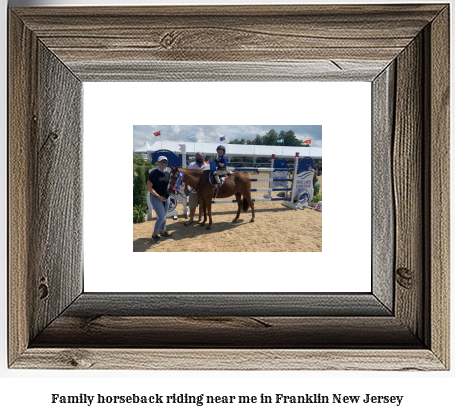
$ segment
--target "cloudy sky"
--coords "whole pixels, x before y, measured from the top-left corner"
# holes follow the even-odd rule
[[[287,131],[292,130],[296,134],[297,138],[305,140],[312,139],[312,146],[322,146],[322,125],[226,125],[222,126],[198,125],[133,125],[133,150],[142,146],[146,140],[151,145],[155,142],[160,140],[181,142],[190,141],[188,137],[194,134],[196,142],[214,143],[219,143],[220,136],[226,136],[226,144],[231,140],[238,139],[253,140],[258,133],[261,137],[273,128],[279,133],[282,130]],[[155,137],[153,133],[161,130],[161,136]]]

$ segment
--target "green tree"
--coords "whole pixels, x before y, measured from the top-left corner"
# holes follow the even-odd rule
[[[133,206],[138,206],[147,207],[147,199],[146,201],[147,194],[146,183],[143,169],[137,166],[136,170],[136,174],[134,178],[133,185]]]
[[[277,145],[277,141],[279,137],[277,133],[274,129],[272,129],[264,135],[262,139],[263,143],[263,145]]]
[[[292,130],[290,130],[284,133],[284,145],[287,146],[300,146],[301,142],[300,141]]]
[[[261,136],[257,134],[253,140],[248,140],[247,139],[246,144],[255,145],[263,145]]]
[[[263,141],[262,137],[258,134],[257,134],[254,140],[255,141],[254,144],[257,145],[263,145]]]

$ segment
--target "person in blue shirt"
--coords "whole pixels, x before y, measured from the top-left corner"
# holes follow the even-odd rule
[[[214,179],[215,177],[217,187],[220,187],[222,183],[219,176],[222,176],[227,174],[226,168],[227,164],[227,161],[225,155],[225,147],[221,145],[216,148],[218,156],[215,160],[217,164],[217,168],[213,173]]]

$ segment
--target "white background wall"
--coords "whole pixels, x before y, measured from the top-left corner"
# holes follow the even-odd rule
[[[221,372],[180,371],[166,372],[116,372],[22,371],[6,370],[6,172],[6,1],[2,0],[0,12],[1,26],[3,32],[0,36],[0,53],[3,63],[0,68],[0,129],[0,191],[3,198],[0,208],[0,235],[0,262],[2,266],[0,292],[1,297],[0,376],[0,412],[7,414],[17,412],[21,413],[74,414],[100,414],[104,413],[115,414],[133,410],[137,414],[159,413],[164,414],[178,411],[186,413],[208,413],[229,414],[234,411],[242,413],[257,412],[275,414],[278,410],[283,413],[322,413],[363,414],[367,411],[372,414],[395,413],[405,414],[428,413],[452,413],[454,407],[452,395],[455,384],[454,371],[440,373],[338,372]],[[291,394],[320,393],[324,394],[341,393],[356,395],[367,393],[381,395],[405,395],[401,407],[391,405],[326,405],[302,406],[298,405],[274,406],[257,406],[221,405],[215,409],[208,406],[198,407],[194,405],[127,407],[121,405],[105,407],[100,406],[90,407],[83,405],[51,405],[51,393],[77,395],[81,393],[94,394],[150,394],[154,393],[165,394],[175,393],[233,395],[250,395],[264,393],[270,395],[277,393]],[[125,4],[118,1],[47,1],[32,0],[28,1],[10,1],[10,6]],[[169,1],[165,2],[137,1],[133,4],[202,4],[195,1]],[[251,3],[284,3],[279,1],[269,2],[250,2]],[[232,1],[228,4],[245,4]],[[286,4],[299,2],[287,0]],[[204,4],[220,2],[212,1]]]
[[[371,82],[247,83],[84,83],[84,231],[84,289],[89,292],[249,292],[371,292],[371,207],[369,203],[371,192]],[[117,198],[110,200],[109,191],[101,192],[93,177],[102,177],[104,167],[98,160],[108,138],[110,146],[109,156],[116,167],[116,194],[127,194],[131,193],[130,169],[132,126],[153,124],[172,125],[266,125],[272,122],[276,125],[322,125],[324,146],[324,181],[323,252],[186,253],[164,252],[132,253],[131,237],[130,198]],[[345,165],[352,147],[347,143],[354,145],[358,155],[356,165],[356,185],[358,199],[364,200],[365,204],[354,208],[352,201],[346,200],[350,171]],[[155,268],[150,266],[151,261],[158,263],[175,263],[164,274],[157,275]],[[269,103],[272,96],[278,101],[281,96],[286,96],[286,103],[276,105],[271,114]],[[204,270],[190,267],[181,273],[182,264],[204,263]],[[101,222],[99,207],[109,203]],[[254,106],[238,96],[255,97]],[[236,273],[230,264],[235,264],[242,269],[242,273]],[[217,104],[213,106],[213,97],[222,97]],[[100,235],[109,243],[100,244]],[[150,100],[151,96],[160,96],[159,100]],[[256,220],[262,221],[259,213]]]

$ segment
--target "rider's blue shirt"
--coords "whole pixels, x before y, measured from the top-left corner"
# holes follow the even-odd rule
[[[217,159],[217,169],[226,169],[227,165],[226,157],[223,155]],[[223,166],[220,166],[220,163],[223,163]]]

